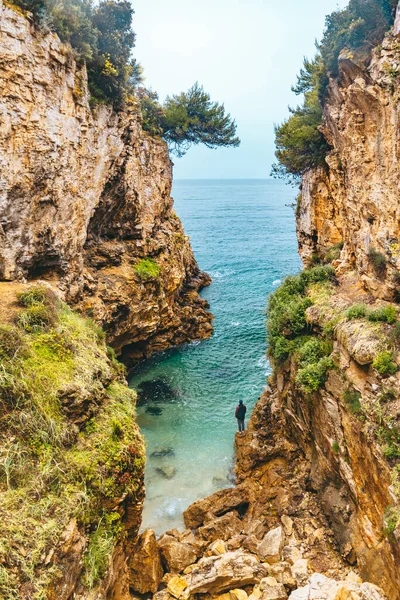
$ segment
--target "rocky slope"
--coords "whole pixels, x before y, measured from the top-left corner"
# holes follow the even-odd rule
[[[37,30],[27,17],[11,6],[0,2],[0,159],[1,173],[0,196],[0,278],[7,281],[45,278],[64,291],[65,300],[76,305],[105,328],[109,343],[131,363],[169,346],[212,335],[211,317],[206,304],[198,295],[198,290],[211,281],[198,267],[178,217],[174,213],[171,200],[172,166],[165,143],[143,134],[138,107],[134,98],[125,112],[117,113],[105,105],[90,108],[85,67],[76,63],[69,48],[61,44],[56,35]]]
[[[145,446],[135,420],[135,393],[127,387],[122,366],[106,346],[103,332],[90,320],[84,319],[62,302],[52,287],[8,282],[1,282],[0,289],[2,308],[0,319],[0,565],[0,597],[6,600],[41,598],[129,598],[130,573],[125,559],[136,543],[141,520],[144,491]]]

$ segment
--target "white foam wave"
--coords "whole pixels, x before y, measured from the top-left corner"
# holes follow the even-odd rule
[[[281,283],[281,279],[277,279],[273,281],[272,284],[275,288],[277,286]]]

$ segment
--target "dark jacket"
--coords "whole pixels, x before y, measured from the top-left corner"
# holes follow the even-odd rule
[[[235,415],[237,419],[242,420],[244,420],[247,409],[247,407],[243,404],[236,406],[236,408]]]

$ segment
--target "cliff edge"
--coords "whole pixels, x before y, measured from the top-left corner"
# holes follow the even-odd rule
[[[210,336],[212,315],[207,311],[207,303],[198,296],[199,289],[210,282],[210,278],[199,270],[179,219],[173,211],[171,198],[172,166],[166,145],[162,140],[148,136],[142,131],[140,110],[134,97],[123,112],[117,112],[105,105],[90,107],[85,66],[76,64],[70,47],[62,44],[55,34],[38,30],[20,10],[0,2],[0,111],[1,115],[0,136],[0,279],[8,281],[45,279],[63,291],[65,299],[103,326],[110,344],[130,364],[173,345]]]

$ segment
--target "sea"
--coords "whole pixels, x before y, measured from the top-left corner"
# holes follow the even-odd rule
[[[214,317],[214,334],[209,340],[197,341],[159,354],[138,366],[129,379],[130,386],[139,392],[137,418],[147,444],[146,491],[142,528],[153,528],[159,534],[173,528],[184,529],[182,513],[193,502],[223,488],[234,484],[234,438],[236,429],[235,408],[241,398],[247,406],[249,415],[265,385],[270,369],[266,356],[266,339],[265,312],[268,296],[280,283],[285,276],[300,271],[295,230],[294,202],[298,191],[276,180],[176,180],[173,189],[176,212],[182,221],[200,268],[211,275],[213,282],[200,293],[209,303]]]

